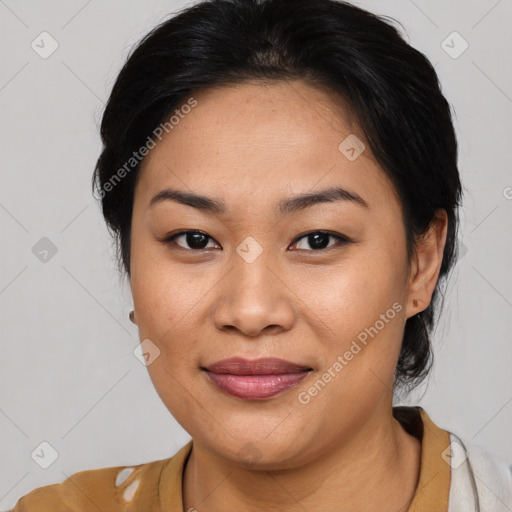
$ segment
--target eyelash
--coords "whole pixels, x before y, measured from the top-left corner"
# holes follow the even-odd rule
[[[296,244],[301,240],[313,234],[321,234],[329,236],[338,240],[338,243],[322,249],[298,249],[308,252],[313,252],[317,253],[331,249],[339,245],[345,245],[354,242],[347,237],[330,231],[322,230],[313,230],[315,231],[310,231],[299,236],[292,242],[292,246]],[[181,231],[163,239],[158,240],[166,245],[177,245],[179,249],[182,249],[186,251],[198,252],[207,250],[210,248],[196,249],[188,249],[180,246],[174,241],[177,237],[191,233],[192,234],[200,234],[205,236],[210,240],[214,240],[214,239],[202,231],[196,230],[184,230],[186,231]]]

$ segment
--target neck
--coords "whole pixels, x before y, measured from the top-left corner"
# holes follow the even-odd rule
[[[310,512],[332,510],[343,512],[358,510],[372,510],[406,512],[413,498],[419,477],[421,446],[419,440],[406,433],[402,426],[393,418],[389,405],[384,413],[375,414],[348,439],[339,440],[314,459],[303,465],[283,470],[262,470],[242,468],[234,462],[221,457],[194,440],[193,448],[184,471],[183,490],[184,510],[206,510],[213,512],[229,509],[240,509],[250,512],[264,510],[306,511]]]

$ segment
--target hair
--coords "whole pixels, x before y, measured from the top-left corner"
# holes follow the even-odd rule
[[[409,45],[387,19],[342,1],[332,0],[204,0],[180,11],[154,28],[131,51],[115,82],[103,114],[101,125],[102,150],[93,173],[93,193],[98,190],[104,219],[115,242],[119,270],[130,275],[130,240],[133,199],[140,161],[132,158],[168,116],[194,92],[206,88],[255,81],[287,81],[299,79],[332,92],[333,99],[341,98],[348,102],[375,158],[394,186],[401,203],[409,258],[413,256],[418,239],[432,225],[437,209],[444,209],[448,217],[448,233],[438,280],[430,306],[406,321],[401,350],[395,373],[395,385],[410,390],[420,383],[430,371],[433,359],[430,338],[434,325],[434,313],[439,304],[441,282],[445,280],[457,257],[458,206],[462,194],[457,162],[457,144],[449,105],[442,93],[435,69],[423,54]]]

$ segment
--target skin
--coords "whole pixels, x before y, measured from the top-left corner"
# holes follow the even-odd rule
[[[354,161],[349,161],[337,147],[350,133],[366,141],[348,108],[327,92],[300,82],[249,83],[204,90],[194,95],[198,103],[151,151],[144,160],[135,191],[132,224],[130,281],[140,339],[151,339],[161,353],[148,367],[149,375],[164,404],[195,442],[184,472],[184,510],[217,512],[225,509],[288,511],[407,511],[418,482],[421,446],[392,416],[392,394],[395,371],[406,319],[428,307],[438,278],[446,236],[446,215],[442,209],[408,262],[401,206],[393,187],[368,148]],[[285,393],[262,401],[247,401],[219,391],[199,368],[233,355],[248,358],[277,357],[314,368],[305,380]],[[298,401],[298,393],[306,391],[346,352],[358,334],[374,324],[397,302],[403,307],[307,405]],[[280,218],[274,209],[280,200],[333,186],[339,186],[361,195],[369,208],[347,201],[322,202]],[[210,213],[170,200],[150,205],[151,198],[168,187],[225,201],[227,213]],[[186,235],[164,244],[161,239],[185,230],[200,230],[208,236],[200,250],[188,245]],[[346,244],[334,237],[325,240],[326,249],[316,249],[303,234],[324,229],[352,240]],[[235,250],[250,235],[263,250],[258,258],[249,264]],[[257,454],[251,463],[242,459],[245,444],[251,442]]]

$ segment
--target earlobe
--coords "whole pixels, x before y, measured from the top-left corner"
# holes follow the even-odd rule
[[[407,318],[419,313],[427,308],[431,301],[438,279],[441,267],[446,240],[448,224],[448,218],[445,209],[438,209],[436,214],[428,230],[418,239],[415,252],[411,266],[411,272],[409,284],[409,296]]]

